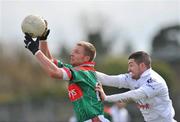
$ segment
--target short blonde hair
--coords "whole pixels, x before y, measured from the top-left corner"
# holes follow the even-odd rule
[[[77,43],[77,46],[81,46],[84,47],[85,53],[85,55],[90,57],[90,60],[88,61],[93,61],[95,59],[96,55],[96,49],[93,44],[90,43],[85,41],[81,41]]]

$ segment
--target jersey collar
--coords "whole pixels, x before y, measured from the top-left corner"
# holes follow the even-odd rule
[[[149,75],[152,69],[153,68],[150,68],[148,69],[141,74],[141,77],[145,77],[145,76]]]
[[[82,64],[78,66],[82,66],[85,67],[83,66],[94,67],[95,66],[95,62],[85,62]]]

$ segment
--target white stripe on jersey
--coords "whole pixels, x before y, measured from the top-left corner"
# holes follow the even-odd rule
[[[70,80],[70,78],[68,76],[67,71],[66,73],[65,69],[61,68],[61,69],[63,73],[63,80]]]

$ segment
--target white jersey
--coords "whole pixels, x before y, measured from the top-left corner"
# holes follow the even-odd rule
[[[172,122],[176,121],[173,118],[175,114],[174,109],[172,105],[172,102],[169,97],[168,88],[164,79],[157,73],[150,68],[144,72],[138,80],[132,79],[130,74],[123,74],[111,76],[98,72],[97,73],[97,77],[98,79],[103,85],[116,87],[121,88],[127,88],[132,89],[129,91],[124,93],[107,96],[108,97],[104,99],[110,102],[121,101],[125,101],[130,99],[135,101],[138,105],[138,107],[140,110],[146,122],[156,122],[154,121],[162,122]]]

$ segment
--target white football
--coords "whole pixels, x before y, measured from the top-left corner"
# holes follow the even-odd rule
[[[43,18],[39,16],[35,15],[28,15],[30,16],[26,16],[22,22],[21,27],[23,33],[27,33],[33,38],[35,38],[42,35],[46,30],[47,26],[46,28],[46,24]]]

